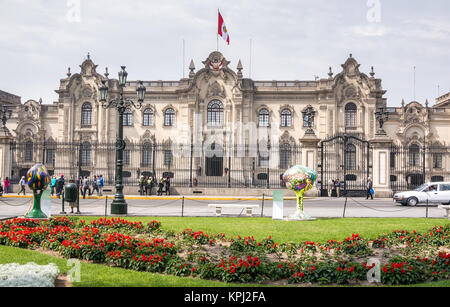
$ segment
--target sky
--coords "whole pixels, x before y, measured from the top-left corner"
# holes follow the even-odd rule
[[[0,89],[22,97],[22,103],[28,100],[42,98],[45,105],[58,100],[56,92],[60,79],[65,77],[69,66],[73,74],[80,71],[79,66],[89,53],[93,61],[98,65],[97,72],[103,73],[108,66],[110,78],[116,77],[121,65],[127,66],[129,80],[163,80],[174,81],[188,76],[190,59],[194,61],[197,70],[202,68],[202,63],[217,46],[217,10],[220,9],[230,36],[230,45],[219,39],[219,49],[230,62],[230,67],[235,70],[239,59],[243,62],[243,76],[257,80],[314,80],[316,76],[326,78],[330,66],[336,75],[350,54],[361,64],[360,70],[368,75],[373,65],[376,79],[381,77],[389,106],[400,106],[403,98],[407,103],[414,100],[424,103],[427,98],[432,106],[437,96],[450,92],[450,0],[317,0],[313,1],[295,0],[163,0],[0,0]]]

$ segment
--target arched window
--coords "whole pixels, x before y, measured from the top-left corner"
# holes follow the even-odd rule
[[[128,108],[124,111],[123,116],[123,125],[126,126],[132,126],[133,124],[133,120],[132,116],[133,116],[132,112],[130,108]]]
[[[291,146],[289,143],[285,143],[280,146],[280,168],[283,169],[288,169],[291,165]]]
[[[258,126],[261,127],[269,127],[270,121],[269,119],[270,115],[270,114],[268,110],[264,108],[265,109],[261,109],[258,114]]]
[[[153,156],[152,148],[152,144],[149,142],[147,142],[143,144],[142,149],[142,166],[147,167],[151,166],[152,164],[152,154]]]
[[[345,126],[348,127],[356,127],[357,123],[356,119],[357,115],[357,107],[355,103],[348,103],[345,107]]]
[[[207,111],[207,122],[209,126],[221,126],[223,123],[223,104],[218,100],[213,100],[208,104]]]
[[[84,126],[90,126],[92,123],[92,107],[91,103],[87,102],[82,105],[81,118],[81,125]]]
[[[153,110],[150,108],[148,108],[144,111],[143,116],[143,125],[146,126],[153,126],[154,114]]]
[[[91,164],[91,144],[87,142],[86,142],[82,144],[81,149],[81,166],[90,166]]]
[[[174,126],[175,122],[175,113],[174,109],[170,108],[166,110],[164,114],[164,126]]]
[[[412,166],[420,166],[420,149],[419,145],[415,144],[412,144],[409,148],[409,165]]]
[[[356,146],[353,144],[348,144],[346,149],[345,150],[345,161],[346,167],[348,170],[352,170],[356,169]]]
[[[34,146],[32,141],[27,141],[25,144],[25,162],[32,162],[33,160],[33,148]]]
[[[290,127],[292,124],[292,114],[291,110],[287,109],[283,109],[281,113],[281,127]]]

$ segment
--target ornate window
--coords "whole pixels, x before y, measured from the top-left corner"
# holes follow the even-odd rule
[[[143,125],[146,126],[153,126],[154,114],[153,110],[150,108],[148,108],[144,111],[143,116]]]
[[[127,166],[131,164],[131,151],[128,149],[124,149],[123,152],[123,165],[127,165]]]
[[[55,148],[47,148],[46,151],[46,163],[50,165],[54,165],[55,163]]]
[[[355,103],[348,103],[345,107],[345,127],[356,127],[357,123],[356,119],[357,115],[357,107]]]
[[[443,165],[442,160],[443,162],[443,154],[441,153],[433,153],[433,168],[437,169],[441,169]]]
[[[81,125],[84,126],[90,126],[92,123],[92,107],[91,103],[87,102],[82,105],[81,116]]]
[[[172,166],[173,160],[173,155],[172,150],[165,150],[164,153],[164,163],[166,167],[167,165],[170,169],[171,164]]]
[[[288,169],[291,165],[291,146],[289,143],[285,143],[280,146],[280,168],[283,169]]]
[[[173,108],[170,108],[166,110],[164,114],[164,126],[174,126],[175,122],[175,112]]]
[[[209,126],[221,126],[223,123],[223,104],[218,100],[213,100],[208,104],[207,111],[207,122]]]
[[[82,144],[81,149],[81,166],[90,166],[91,164],[91,144],[87,142],[86,142]]]
[[[32,162],[33,160],[33,148],[34,146],[32,141],[27,141],[25,144],[25,162]]]
[[[345,150],[345,160],[346,168],[350,170],[352,170],[356,169],[356,146],[353,144],[348,144],[346,149]]]
[[[283,109],[281,113],[281,127],[290,127],[292,124],[292,114],[291,110],[287,109]]]
[[[132,126],[133,124],[133,116],[132,112],[130,108],[128,108],[124,111],[123,116],[123,125],[126,126]]]
[[[152,154],[153,156],[152,148],[152,144],[149,142],[147,142],[143,144],[142,151],[142,166],[147,167],[151,166],[152,164]]]
[[[270,112],[266,109],[264,108],[260,110],[258,114],[258,126],[261,127],[269,127],[270,123]]]
[[[314,122],[315,112],[313,107],[311,106],[309,106],[302,112],[303,116],[303,127],[310,128],[314,127]]]
[[[416,144],[412,144],[409,148],[409,165],[414,167],[416,166],[420,166],[420,147]]]

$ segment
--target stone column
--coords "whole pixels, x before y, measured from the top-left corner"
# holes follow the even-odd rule
[[[388,198],[392,197],[393,192],[390,186],[390,152],[391,146],[393,141],[388,136],[380,134],[376,134],[375,138],[371,140],[373,151],[373,179],[373,188],[375,192],[375,197]]]
[[[318,172],[317,165],[318,167],[318,143],[321,141],[316,136],[314,132],[306,132],[304,137],[300,139],[301,147],[301,165],[308,167]],[[313,189],[309,191],[304,195],[308,196],[320,196],[320,190],[317,186],[317,180]]]
[[[10,144],[13,139],[13,138],[7,127],[1,127],[0,130],[0,176],[3,184],[3,180],[7,177],[11,178],[12,165],[11,156],[11,149]]]

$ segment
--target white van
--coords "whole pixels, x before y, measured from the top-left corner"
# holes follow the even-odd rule
[[[426,183],[421,186],[415,190],[406,192],[396,193],[393,198],[395,202],[400,203],[405,206],[407,205],[411,206],[415,206],[420,203],[434,203],[434,204],[438,203],[446,205],[450,205],[450,182],[434,182],[430,183]]]

